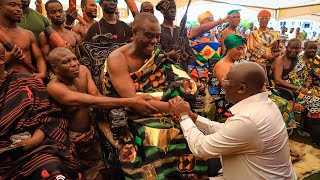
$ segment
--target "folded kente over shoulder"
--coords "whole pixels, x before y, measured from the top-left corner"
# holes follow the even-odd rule
[[[0,154],[0,179],[41,179],[61,175],[69,179],[78,179],[78,170],[79,162],[74,158],[71,144],[67,129],[67,120],[62,117],[61,110],[50,101],[45,87],[42,82],[28,75],[19,73],[16,71],[11,71],[2,79],[0,79],[0,149],[9,146],[12,142],[10,139],[11,136],[21,133],[28,132],[32,135],[36,129],[42,130],[45,135],[44,141],[37,147],[32,150],[25,152],[20,149],[11,150]]]

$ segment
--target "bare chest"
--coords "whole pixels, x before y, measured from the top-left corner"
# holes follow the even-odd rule
[[[133,73],[136,72],[145,64],[145,60],[136,60],[136,59],[134,60],[130,58],[128,58],[128,63],[129,73]]]
[[[31,40],[30,34],[24,31],[19,31],[13,30],[15,31],[9,30],[11,31],[7,30],[6,33],[13,42],[25,52],[29,51],[30,50]]]
[[[72,47],[75,47],[77,42],[76,39],[76,35],[70,31],[65,31],[61,32],[58,32],[58,33],[62,38],[63,39],[65,40],[67,44],[68,44]]]

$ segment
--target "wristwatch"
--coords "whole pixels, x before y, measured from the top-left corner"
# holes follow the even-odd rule
[[[181,116],[181,117],[179,121],[179,123],[180,123],[185,120],[190,118],[189,115],[185,115]]]

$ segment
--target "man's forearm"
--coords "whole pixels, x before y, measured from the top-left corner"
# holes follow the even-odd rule
[[[154,100],[152,99],[148,101],[149,104],[158,110],[158,112],[163,113],[170,113],[170,106],[168,102],[158,101],[160,100]]]
[[[135,103],[129,98],[115,98],[103,96],[92,96],[95,98],[92,98],[90,103],[88,104],[91,106],[105,108],[115,108],[128,107],[133,105],[131,104]]]
[[[67,94],[59,96],[56,96],[51,94],[55,92],[51,92],[51,93],[49,93],[56,101],[62,105],[67,106],[89,106],[103,108],[110,108],[127,107],[133,104],[134,102],[129,98],[117,98],[102,96],[94,96],[89,94],[77,92],[75,92],[71,94]]]
[[[215,21],[200,25],[196,27],[194,27],[192,28],[190,33],[192,37],[197,37],[206,32],[212,29],[218,25],[219,25],[220,21],[220,20],[216,21]]]
[[[43,141],[45,137],[45,135],[43,131],[39,129],[36,129],[36,130],[32,136],[31,138],[33,139],[34,147],[40,145]]]
[[[47,68],[45,61],[45,60],[41,58],[41,60],[38,60],[37,63],[38,64],[37,67],[39,74],[46,74]]]

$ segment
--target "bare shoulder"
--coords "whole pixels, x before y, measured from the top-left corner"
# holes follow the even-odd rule
[[[39,35],[37,41],[38,39],[38,42],[40,46],[46,44],[47,42],[47,38],[43,30]]]
[[[220,69],[222,65],[224,62],[223,63],[222,59],[216,63],[214,67],[214,69]]]
[[[127,64],[126,50],[127,52],[129,49],[128,45],[124,45],[126,46],[123,46],[112,52],[107,59],[107,64],[108,68],[113,67],[114,65],[118,66]]]
[[[76,33],[79,31],[81,26],[80,27],[80,23],[76,24],[74,27],[73,25],[72,31]]]
[[[49,83],[48,83],[46,87],[49,94],[53,93],[51,92],[56,92],[57,88],[56,90],[57,87],[65,86],[64,84],[60,82],[57,78],[52,79]]]
[[[45,34],[43,30],[41,33],[40,31],[38,38],[45,38]]]
[[[280,56],[276,58],[275,57],[274,64],[279,64],[277,65],[282,64],[283,64],[283,56]]]
[[[35,39],[34,33],[29,30],[22,28],[18,26],[17,27],[17,28],[19,32],[19,36],[24,37],[29,37],[30,39],[34,37]]]
[[[89,69],[84,65],[80,65],[79,68],[79,72],[82,74],[86,74],[90,73]]]

